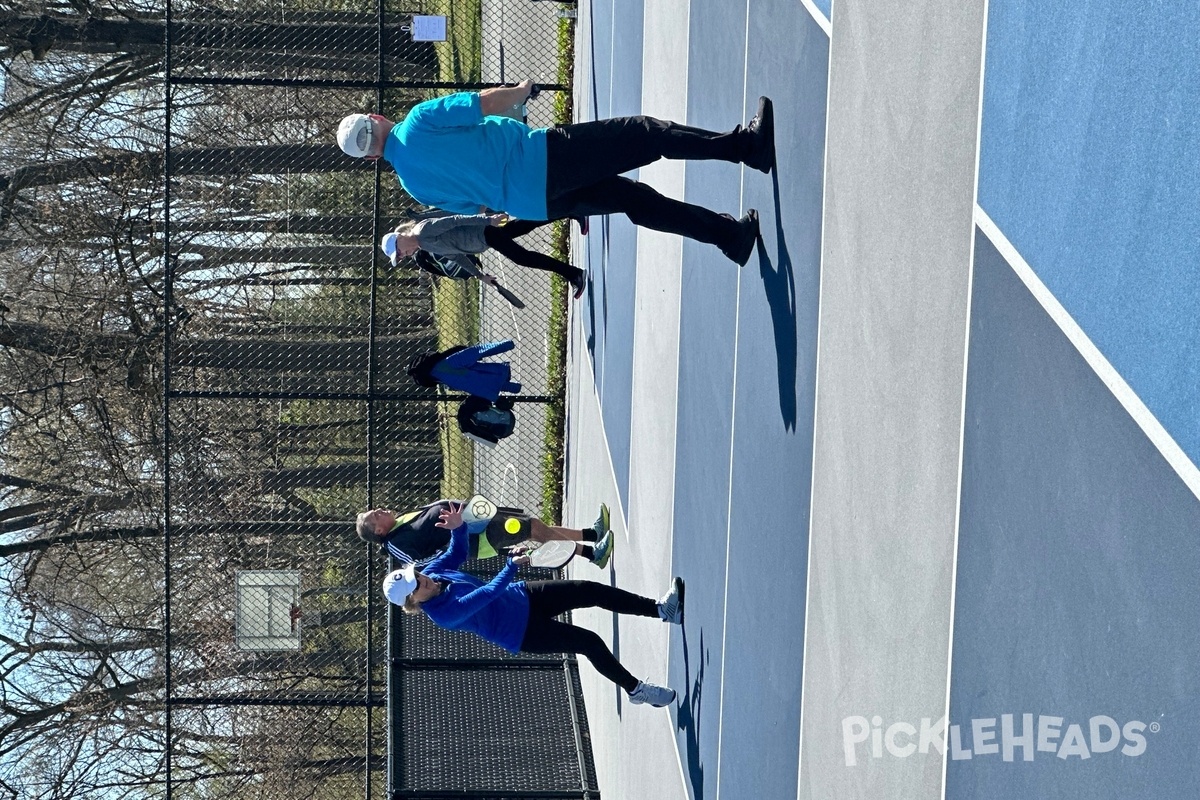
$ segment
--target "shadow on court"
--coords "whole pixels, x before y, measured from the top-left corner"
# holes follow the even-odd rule
[[[687,678],[686,688],[679,702],[677,716],[677,729],[683,732],[685,743],[685,765],[692,792],[692,797],[699,798],[704,797],[704,768],[701,761],[699,726],[700,726],[703,681],[708,657],[708,652],[704,645],[703,630],[700,635],[700,657],[694,678],[693,679],[686,633],[681,637],[684,671]]]
[[[619,626],[620,616],[615,611],[610,614],[611,620],[611,651],[619,662],[621,657],[620,624]],[[625,693],[623,689],[614,683],[613,687],[617,715],[621,716],[623,712],[623,704]],[[609,586],[617,587],[617,570],[615,566],[609,572]]]
[[[771,316],[775,345],[778,379],[780,413],[786,430],[794,432],[797,422],[797,401],[796,392],[797,370],[797,329],[796,292],[792,260],[787,247],[780,205],[778,167],[772,170],[777,249],[777,267],[773,267],[762,236],[757,243],[760,272]]]
[[[607,311],[607,286],[605,281],[598,281],[595,263],[589,271],[587,280],[588,288],[585,295],[588,315],[587,336],[587,348],[594,364],[596,359],[597,303],[596,299],[598,286],[602,295],[600,316],[606,325],[608,316]],[[603,266],[606,262],[604,255],[608,252],[610,233],[610,217],[606,215],[600,218],[600,228],[601,246],[599,262],[598,266]]]

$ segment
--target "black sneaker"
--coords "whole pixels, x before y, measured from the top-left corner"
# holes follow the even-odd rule
[[[576,300],[582,297],[586,289],[587,281],[587,275],[585,270],[578,268],[568,280],[574,291],[573,296]]]
[[[729,245],[721,248],[725,255],[740,266],[744,266],[749,260],[752,254],[759,235],[759,221],[758,212],[754,209],[750,209],[741,219],[737,220],[738,230],[737,238]]]
[[[766,97],[760,97],[757,113],[747,126],[745,130],[753,135],[752,144],[749,151],[742,161],[746,166],[769,174],[775,164],[775,149],[773,107],[771,100]]]

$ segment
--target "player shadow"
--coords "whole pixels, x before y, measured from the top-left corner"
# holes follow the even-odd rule
[[[595,354],[596,332],[596,314],[595,291],[596,282],[595,277],[594,270],[589,269],[588,280],[588,287],[586,295],[587,310],[588,316],[588,330],[586,342],[586,346],[589,354],[594,362]]]
[[[589,354],[595,363],[595,348],[598,329],[597,316],[606,326],[607,322],[607,280],[597,280],[597,266],[593,262],[589,251],[588,287],[585,293],[589,326],[586,343]],[[610,243],[610,217],[606,215],[599,218],[601,242],[599,265],[601,270],[607,262],[607,256]],[[597,286],[600,287],[599,310],[597,306]]]
[[[703,680],[708,658],[708,653],[704,645],[703,629],[700,635],[700,662],[693,680],[686,634],[682,638],[684,673],[688,682],[679,703],[676,728],[684,734],[685,748],[685,764],[692,790],[690,795],[694,798],[704,798],[704,767],[701,761],[700,746],[700,726]]]
[[[773,264],[762,236],[757,241],[759,269],[770,311],[775,341],[780,410],[785,429],[795,431],[798,413],[796,392],[797,370],[797,314],[795,280],[792,260],[787,247],[780,206],[780,193],[778,168],[771,170],[775,211],[777,264]]]
[[[614,611],[611,615],[612,630],[611,635],[611,652],[620,662],[620,628],[619,623],[620,615]],[[621,715],[623,708],[623,702],[626,695],[624,689],[614,684],[613,687],[615,695],[618,719]],[[617,565],[613,564],[612,569],[609,570],[609,586],[617,587]]]

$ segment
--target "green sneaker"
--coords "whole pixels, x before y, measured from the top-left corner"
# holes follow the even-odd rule
[[[596,541],[599,542],[611,530],[610,525],[610,514],[608,505],[601,503],[599,515],[592,527],[596,534]]]
[[[611,531],[608,531],[601,540],[593,545],[593,552],[592,563],[602,569],[606,567],[610,560],[614,547],[615,540]]]

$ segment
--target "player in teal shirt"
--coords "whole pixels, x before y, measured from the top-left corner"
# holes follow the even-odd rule
[[[380,115],[351,114],[343,119],[336,134],[339,145],[348,156],[388,160],[397,171],[403,187],[419,202],[462,214],[502,211],[515,218],[533,221],[623,213],[635,224],[717,245],[728,258],[743,266],[751,257],[759,230],[758,212],[751,208],[741,219],[663,196],[651,187],[622,175],[661,158],[728,161],[769,173],[775,162],[773,111],[770,99],[760,97],[757,115],[746,126],[720,133],[640,115],[534,129],[502,113],[527,101],[534,84],[527,80],[519,85],[458,94],[417,104],[399,125]]]
[[[533,128],[507,116],[483,116],[478,92],[454,94],[415,105],[403,122],[392,127],[382,155],[394,167],[405,190],[421,203],[460,214],[480,214],[480,206],[504,211],[516,219],[546,220],[546,128]]]

